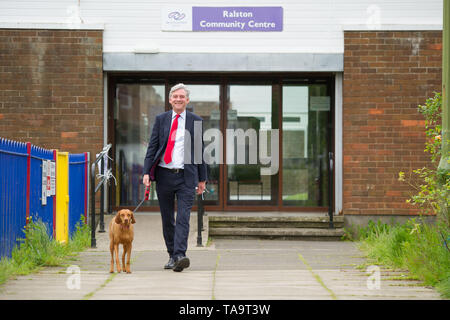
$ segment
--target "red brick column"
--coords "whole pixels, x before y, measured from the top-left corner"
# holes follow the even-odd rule
[[[102,149],[103,139],[103,82],[102,51],[103,31],[73,30],[44,30],[0,29],[0,136],[20,141],[27,141],[45,148],[54,148],[75,153],[89,151],[94,154]]]
[[[343,204],[344,214],[392,214],[397,215],[418,214],[417,209],[404,202],[414,190],[397,180],[399,171],[407,172],[427,165],[428,157],[424,151],[425,136],[424,119],[417,111],[417,106],[425,103],[426,98],[434,96],[433,91],[441,91],[442,39],[440,31],[371,32],[364,31],[345,31],[344,36],[343,118]]]

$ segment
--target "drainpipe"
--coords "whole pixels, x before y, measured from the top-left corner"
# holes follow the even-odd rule
[[[442,71],[442,156],[439,165],[439,169],[443,169],[447,171],[450,169],[449,157],[448,153],[449,149],[450,132],[449,127],[450,123],[449,102],[450,70],[449,66],[450,54],[449,55],[450,47],[450,0],[443,0],[443,33],[442,37],[443,41],[443,47],[442,58],[443,56]]]

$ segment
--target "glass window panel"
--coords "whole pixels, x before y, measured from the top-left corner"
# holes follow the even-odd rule
[[[233,132],[233,139],[227,139],[227,180],[228,191],[227,200],[228,204],[237,205],[254,205],[275,204],[277,200],[276,189],[273,182],[277,175],[262,175],[259,154],[259,144],[260,134],[259,130],[272,130],[272,85],[229,85],[228,90],[227,128]],[[270,131],[266,142],[270,145]]]
[[[282,94],[283,102],[283,148],[282,152],[283,170],[283,191],[282,198],[284,206],[328,207],[328,156],[330,137],[329,126],[330,108],[326,85],[284,85]]]
[[[115,130],[116,152],[115,156],[116,166],[115,176],[118,183],[116,190],[116,205],[125,206],[135,206],[143,199],[145,191],[142,182],[143,165],[146,152],[155,118],[158,114],[164,112],[165,102],[165,85],[135,84],[118,84],[116,88],[115,119]],[[150,200],[143,204],[149,206],[158,205],[156,193],[153,187],[150,197]]]
[[[187,107],[188,110],[203,118],[203,134],[208,136],[212,135],[211,139],[205,142],[205,149],[207,149],[210,144],[217,143],[215,133],[220,132],[220,85],[197,85],[187,84],[190,91],[190,101]],[[208,191],[204,195],[205,205],[218,205],[219,203],[220,186],[219,182],[220,174],[219,176],[220,161],[211,163],[208,166],[208,182],[207,187]],[[212,150],[211,154],[214,160],[216,155],[215,152],[221,152],[221,150],[216,150],[211,146]]]

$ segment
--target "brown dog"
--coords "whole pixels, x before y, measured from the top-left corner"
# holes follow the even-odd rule
[[[133,212],[127,209],[124,209],[119,211],[115,217],[111,221],[109,229],[110,246],[111,258],[111,262],[110,273],[114,273],[114,255],[115,253],[117,270],[120,274],[121,268],[119,258],[119,244],[123,244],[123,248],[122,263],[124,272],[131,273],[130,268],[130,261],[132,245],[132,242],[134,238],[134,225],[135,221]],[[127,262],[125,266],[125,256],[127,253]]]

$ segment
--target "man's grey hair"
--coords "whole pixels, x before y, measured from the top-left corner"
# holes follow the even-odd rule
[[[179,83],[172,87],[169,93],[169,98],[171,97],[173,92],[177,90],[182,89],[185,91],[187,99],[188,98],[189,98],[190,91],[189,90],[183,83]]]

